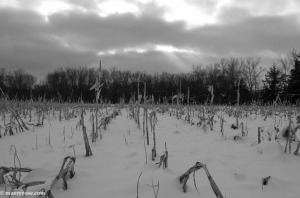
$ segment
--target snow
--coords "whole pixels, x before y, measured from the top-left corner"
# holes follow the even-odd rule
[[[179,177],[198,161],[205,164],[224,197],[233,198],[247,197],[252,198],[274,198],[279,197],[296,198],[300,197],[300,173],[299,169],[300,158],[292,154],[284,153],[285,141],[268,141],[267,137],[257,146],[257,128],[267,126],[267,134],[273,134],[274,119],[263,120],[264,117],[241,118],[240,121],[247,122],[248,136],[238,141],[232,140],[234,135],[241,135],[241,128],[234,130],[230,128],[231,124],[236,123],[236,118],[225,115],[224,132],[224,137],[221,136],[219,119],[215,117],[214,131],[207,124],[207,132],[204,131],[202,126],[192,125],[182,119],[178,119],[168,113],[163,114],[157,113],[158,122],[156,128],[156,150],[158,155],[154,163],[151,159],[151,151],[153,143],[152,134],[150,133],[150,145],[146,146],[148,159],[146,165],[143,131],[139,129],[133,119],[127,118],[127,110],[122,108],[122,114],[113,119],[104,132],[102,128],[103,139],[94,143],[90,143],[93,155],[86,158],[82,130],[76,127],[79,117],[59,122],[57,118],[52,117],[46,119],[43,127],[34,127],[30,126],[30,130],[10,136],[6,136],[0,139],[0,166],[14,167],[14,158],[10,150],[11,145],[15,145],[22,166],[34,169],[31,173],[23,175],[23,181],[44,180],[48,181],[59,172],[64,157],[69,155],[73,156],[73,150],[71,146],[75,145],[76,160],[75,167],[76,176],[68,181],[68,190],[64,191],[59,187],[51,191],[55,198],[92,197],[128,198],[137,197],[137,183],[138,177],[142,171],[139,183],[139,198],[153,197],[152,180],[155,186],[159,180],[159,188],[158,197],[167,197],[180,198],[199,197],[194,186],[192,174],[187,183],[187,193],[183,193],[182,186],[179,182]],[[216,197],[213,192],[204,170],[200,169],[195,174],[197,187],[201,197],[208,198]],[[169,153],[168,168],[164,169],[157,167],[156,163],[165,150],[165,141]],[[89,121],[90,114],[87,110],[85,121],[88,135],[91,131],[91,125]],[[271,175],[268,185],[262,187],[262,179]],[[287,125],[287,120],[283,120],[281,128]],[[39,189],[37,185],[35,188],[28,188],[28,191]],[[48,145],[49,129],[51,145]],[[292,153],[296,147],[296,142],[292,146]],[[299,129],[296,135],[299,140]],[[63,133],[65,128],[65,142]],[[141,123],[142,121],[142,108],[141,110]],[[36,137],[38,143],[36,148]]]

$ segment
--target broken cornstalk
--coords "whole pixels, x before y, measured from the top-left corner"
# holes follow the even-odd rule
[[[92,153],[89,143],[87,134],[85,125],[84,124],[83,110],[82,110],[80,123],[82,126],[83,135],[85,144],[86,153],[86,157],[91,156],[92,154]]]
[[[224,198],[218,187],[213,179],[210,174],[205,164],[199,162],[195,162],[197,163],[193,166],[179,178],[181,184],[182,182],[183,184],[183,191],[186,192],[186,184],[190,174],[193,173],[198,170],[202,168],[203,168],[207,176],[213,191],[215,194],[217,198]]]
[[[160,157],[160,162],[156,163],[156,165],[157,163],[160,169],[161,165],[163,165],[163,169],[168,167],[168,153],[166,143],[165,141],[165,150],[164,154]]]

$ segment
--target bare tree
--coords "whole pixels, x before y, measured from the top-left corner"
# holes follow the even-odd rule
[[[278,61],[279,61],[280,65],[282,68],[285,80],[285,82],[287,85],[288,77],[290,74],[292,67],[293,69],[294,64],[294,60],[297,59],[297,53],[295,49],[293,50],[289,53],[289,54],[284,57],[280,57]]]
[[[257,91],[259,84],[261,80],[262,75],[264,71],[264,70],[260,64],[260,58],[256,58],[250,57],[245,60],[243,60],[241,61],[242,71],[242,75],[248,87],[251,92]]]
[[[237,87],[236,93],[237,92],[236,104],[239,105],[240,101],[240,87],[242,78],[242,61],[241,61],[238,59],[234,58],[230,58],[230,59],[223,61],[223,64],[221,60],[220,64],[225,66],[222,67],[225,67],[225,75],[227,72],[228,80],[229,78],[231,83],[232,88]]]

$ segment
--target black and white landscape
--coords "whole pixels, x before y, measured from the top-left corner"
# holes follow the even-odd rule
[[[110,197],[121,198],[172,197],[176,198],[203,197],[234,198],[247,197],[270,198],[281,197],[296,198],[300,196],[299,150],[300,146],[300,27],[300,3],[296,0],[243,0],[95,0],[91,1],[81,0],[0,0],[0,197]]]

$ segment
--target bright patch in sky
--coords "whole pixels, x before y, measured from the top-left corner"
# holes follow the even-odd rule
[[[114,55],[118,53],[119,53],[119,51],[115,49],[111,49],[106,51],[101,51],[96,54],[100,56],[105,55]]]
[[[166,13],[164,14],[164,18],[165,20],[170,22],[177,21],[186,21],[190,27],[192,27],[202,25],[215,23],[215,14],[211,13],[207,13],[206,8],[204,7],[197,7],[194,5],[188,4],[186,1],[182,0],[173,0],[171,4],[169,1],[162,1],[161,5],[163,5],[166,9]]]
[[[98,56],[109,55],[121,54],[134,52],[135,53],[144,53],[148,51],[148,49],[139,48],[135,48],[127,47],[129,48],[119,49],[112,49],[104,51],[101,51],[97,53]]]
[[[191,54],[195,55],[198,53],[195,51],[190,49],[178,48],[175,47],[171,45],[147,45],[149,46],[139,47],[129,47],[121,49],[112,49],[105,51],[101,51],[96,54],[101,55],[112,55],[117,54],[134,52],[137,53],[144,53],[150,51],[157,51],[162,52],[168,54],[180,53],[183,54]]]
[[[70,5],[64,2],[60,1],[42,1],[39,5],[35,7],[36,10],[43,16],[44,16],[46,21],[48,21],[48,16],[49,16],[55,13],[70,10],[72,9]]]
[[[97,6],[99,10],[99,14],[101,17],[105,17],[110,15],[113,14],[122,14],[129,13],[136,14],[139,12],[139,8],[135,4],[131,4],[121,0],[111,0],[98,4]]]
[[[135,53],[144,53],[154,51],[160,52],[164,53],[165,56],[167,56],[169,61],[173,63],[173,67],[174,66],[178,68],[182,71],[188,71],[189,65],[186,64],[186,59],[192,60],[197,62],[201,53],[190,49],[178,48],[175,47],[171,45],[145,45],[147,46],[139,47],[129,47],[121,49],[112,49],[105,51],[101,51],[96,54],[99,56],[121,54],[134,52]]]
[[[125,53],[134,52],[139,53],[143,53],[147,52],[147,49],[141,48],[135,48],[127,47],[129,48],[124,48],[123,51]]]
[[[182,53],[186,53],[195,54],[196,52],[194,50],[181,48],[177,48],[171,45],[156,45],[155,48],[156,51],[158,51],[170,53],[175,53],[173,52]]]

